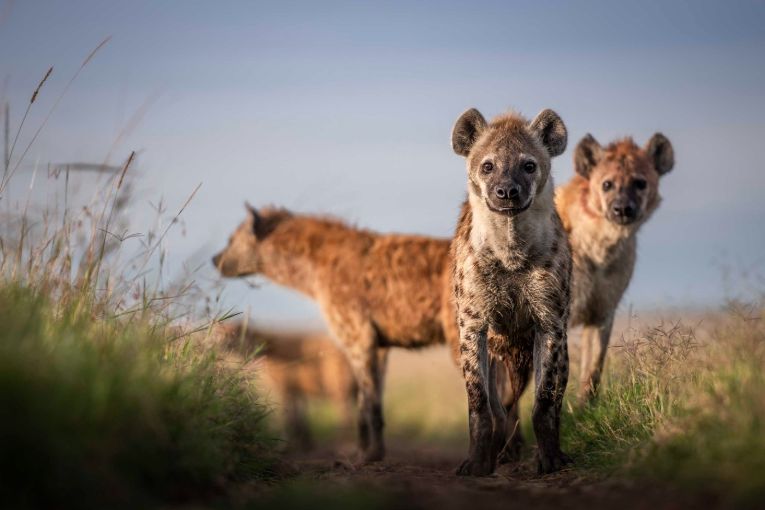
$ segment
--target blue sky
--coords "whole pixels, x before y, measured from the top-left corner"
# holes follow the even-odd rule
[[[751,289],[751,276],[724,281],[725,271],[762,273],[765,262],[765,182],[760,145],[765,136],[765,2],[376,2],[48,2],[14,1],[0,25],[0,74],[15,126],[30,94],[49,65],[56,67],[28,121],[22,140],[28,139],[85,55],[108,34],[113,38],[78,78],[27,157],[18,179],[23,183],[33,162],[102,161],[112,147],[115,163],[138,149],[139,191],[131,215],[138,231],[153,217],[147,202],[161,196],[172,209],[178,207],[200,181],[203,186],[185,214],[186,233],[174,232],[168,240],[168,259],[177,270],[183,260],[203,260],[220,248],[243,215],[242,202],[283,205],[299,211],[331,213],[370,229],[449,236],[465,191],[464,162],[450,151],[449,132],[460,112],[475,105],[489,117],[512,107],[531,117],[544,107],[557,109],[569,128],[570,147],[553,165],[558,184],[572,176],[572,152],[577,141],[588,131],[602,142],[630,134],[642,145],[656,130],[665,133],[675,145],[677,166],[662,182],[664,203],[640,235],[638,268],[624,302],[640,308],[715,304],[728,295]],[[311,302],[271,285],[254,290],[241,283],[228,283],[224,299],[266,321],[318,316]],[[213,277],[207,268],[199,278]]]

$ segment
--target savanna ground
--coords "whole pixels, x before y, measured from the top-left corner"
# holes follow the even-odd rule
[[[288,452],[286,458],[292,476],[287,486],[306,494],[305,501],[323,498],[349,504],[359,498],[373,507],[462,508],[477,504],[484,508],[505,508],[509,503],[533,505],[542,508],[565,507],[574,508],[597,507],[652,508],[758,506],[765,475],[761,435],[762,390],[738,388],[735,395],[728,392],[757,373],[763,362],[761,339],[738,337],[738,360],[728,358],[730,345],[721,349],[719,335],[741,334],[760,319],[750,314],[755,310],[735,305],[726,312],[623,313],[616,322],[612,353],[613,376],[606,379],[602,398],[589,408],[579,409],[571,397],[565,411],[563,442],[576,463],[562,473],[541,477],[536,474],[531,445],[520,463],[501,466],[495,476],[476,480],[453,475],[467,449],[466,399],[461,377],[445,348],[416,351],[395,350],[390,358],[385,407],[389,454],[384,462],[367,466],[355,463],[354,432],[342,428],[341,421],[328,404],[314,401],[310,413],[319,446],[312,453]],[[578,336],[576,331],[572,336],[572,373],[568,391],[575,393],[577,377]],[[533,438],[529,420],[532,398],[527,392],[523,400],[523,428],[526,438]],[[257,497],[267,502],[284,497],[285,486],[276,483]],[[743,372],[729,373],[727,382],[716,370],[735,369]],[[731,365],[753,361],[752,372]]]
[[[613,336],[605,383],[595,404],[579,409],[572,397],[576,392],[577,338],[572,334],[572,370],[562,423],[562,444],[575,462],[567,471],[544,477],[536,476],[531,445],[520,463],[501,467],[497,475],[474,480],[453,475],[467,448],[466,404],[461,376],[444,348],[415,352],[393,351],[389,364],[385,409],[388,456],[384,462],[360,466],[354,456],[355,431],[341,428],[334,409],[319,402],[311,406],[311,423],[319,447],[311,453],[296,452],[281,438],[280,405],[250,365],[219,352],[209,333],[236,311],[220,308],[214,288],[200,284],[194,273],[170,280],[163,272],[167,234],[180,221],[187,203],[157,208],[157,224],[136,232],[126,213],[135,158],[132,153],[118,166],[101,165],[92,200],[74,205],[69,183],[80,178],[74,169],[48,171],[47,180],[59,183],[56,196],[34,201],[34,174],[28,187],[12,184],[33,140],[13,154],[22,121],[5,154],[0,191],[0,495],[2,508],[283,508],[329,506],[340,508],[496,508],[522,504],[538,507],[622,507],[627,508],[762,507],[765,496],[765,330],[762,294],[702,313],[623,314]],[[523,400],[523,430],[530,439],[530,396]],[[29,100],[31,107],[46,78]]]

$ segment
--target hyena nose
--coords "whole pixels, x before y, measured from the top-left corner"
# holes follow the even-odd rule
[[[636,213],[636,208],[629,204],[615,204],[612,208],[615,215],[622,217],[630,219],[634,218]]]
[[[520,187],[517,185],[513,185],[508,187],[498,186],[495,190],[497,197],[501,199],[513,199],[517,198],[520,194]]]
[[[220,258],[220,254],[216,254],[218,255],[213,256],[211,260],[212,260],[212,264],[217,268],[219,264]]]

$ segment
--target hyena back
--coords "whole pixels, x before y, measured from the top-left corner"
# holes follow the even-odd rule
[[[470,447],[468,458],[457,471],[464,475],[486,475],[493,472],[506,439],[507,420],[497,387],[497,374],[500,362],[506,366],[517,401],[533,369],[535,375],[535,400],[532,420],[539,447],[539,470],[546,473],[560,469],[569,459],[559,448],[560,411],[568,374],[566,332],[571,264],[569,247],[553,201],[553,183],[550,174],[551,158],[565,151],[567,135],[564,124],[554,111],[544,110],[531,123],[516,114],[503,115],[488,124],[478,110],[465,111],[453,129],[452,144],[455,152],[466,157],[468,174],[468,199],[463,208],[452,244],[454,289],[459,331],[459,347],[469,406]]]

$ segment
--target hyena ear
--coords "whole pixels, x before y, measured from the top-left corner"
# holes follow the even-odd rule
[[[602,147],[594,137],[588,132],[577,145],[574,156],[574,163],[576,172],[585,178],[589,178],[591,171],[598,163],[602,156]]]
[[[480,135],[480,134],[487,126],[487,122],[480,112],[476,108],[471,108],[463,113],[458,119],[453,127],[451,139],[452,147],[456,154],[467,157],[473,145]]]
[[[545,109],[536,116],[536,117],[529,125],[530,130],[540,139],[552,158],[561,154],[565,151],[567,144],[567,130],[564,123],[557,113],[550,109]]]
[[[245,208],[247,211],[249,216],[247,220],[251,222],[252,231],[257,237],[259,227],[262,222],[260,215],[256,208],[249,203],[250,202],[245,202]]]
[[[645,149],[649,157],[653,163],[659,175],[663,175],[671,171],[674,165],[674,151],[671,142],[662,133],[655,133],[648,142]]]

